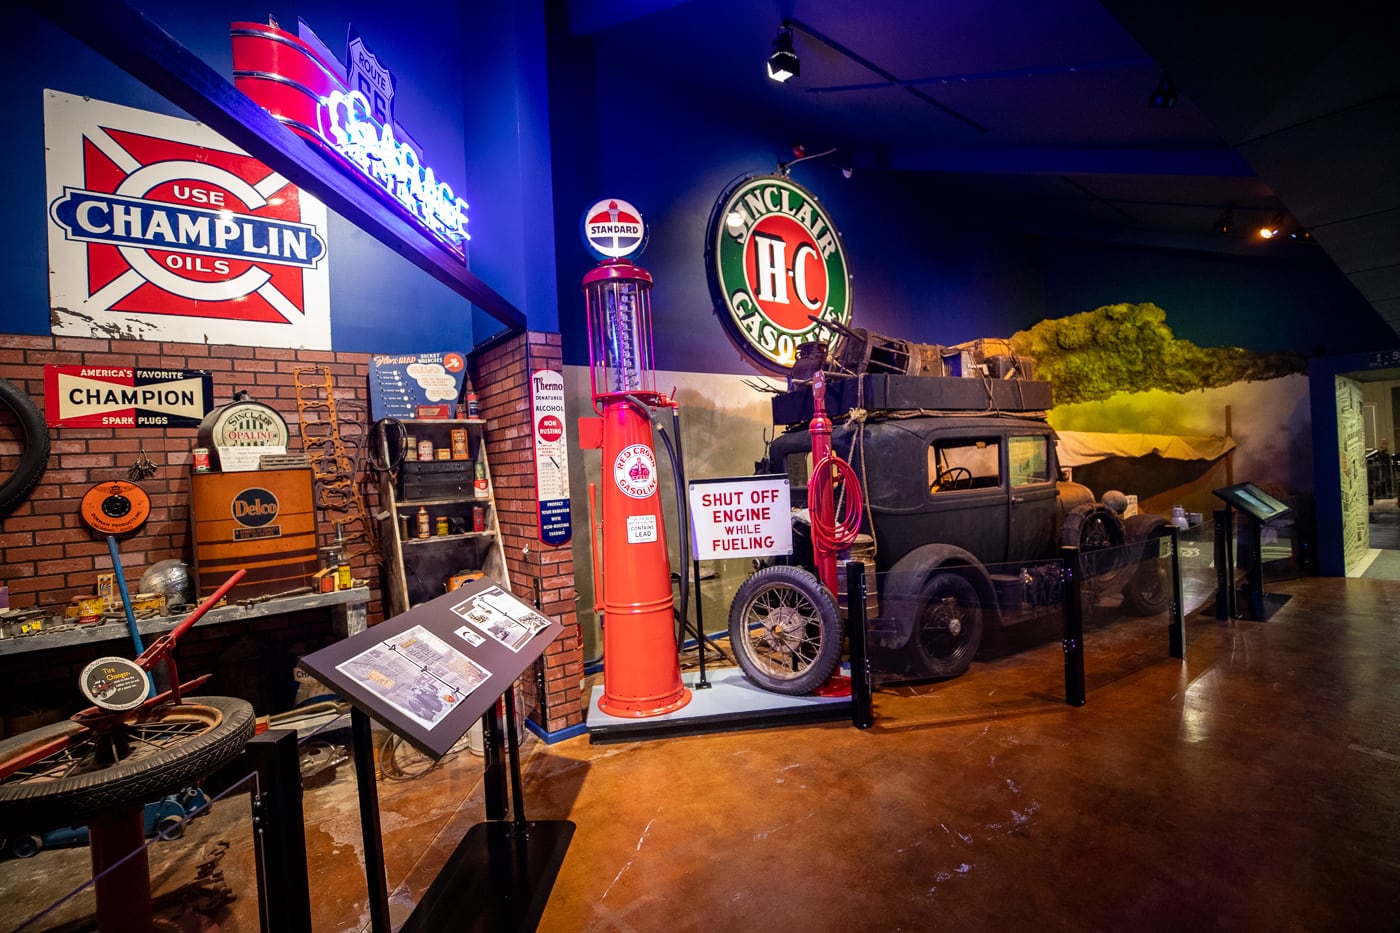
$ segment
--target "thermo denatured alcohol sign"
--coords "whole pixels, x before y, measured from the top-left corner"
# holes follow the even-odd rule
[[[708,237],[709,269],[720,317],[743,348],[765,368],[785,370],[793,365],[799,343],[828,340],[832,334],[823,322],[849,324],[852,312],[849,274],[841,238],[824,209],[807,190],[781,175],[749,177],[721,198],[711,219]]]

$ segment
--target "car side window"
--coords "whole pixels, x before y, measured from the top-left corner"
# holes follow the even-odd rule
[[[1010,479],[1013,487],[1045,483],[1050,482],[1048,449],[1049,437],[1044,435],[1008,437],[1008,459]]]
[[[927,457],[929,490],[933,493],[979,488],[997,488],[1000,484],[1000,438],[995,437],[937,440],[929,447]]]

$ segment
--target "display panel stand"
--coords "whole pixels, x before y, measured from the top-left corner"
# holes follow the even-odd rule
[[[1217,618],[1235,618],[1238,610],[1237,596],[1242,597],[1245,612],[1241,617],[1254,621],[1266,621],[1290,599],[1287,595],[1265,593],[1263,587],[1262,525],[1290,512],[1291,508],[1251,483],[1242,483],[1212,491],[1227,505],[1222,514],[1217,511],[1216,534],[1217,580]],[[1245,584],[1241,591],[1236,589],[1236,569],[1232,544],[1235,533],[1235,512],[1245,516],[1245,538],[1242,557],[1245,565]]]
[[[512,685],[563,629],[560,624],[538,613],[487,579],[448,593],[355,636],[304,657],[301,664],[352,702],[352,729],[372,933],[391,933],[370,716],[432,757],[443,757],[480,718],[487,746],[484,787],[487,822],[471,827],[400,931],[531,931],[536,928],[575,828],[569,821],[529,821],[525,818]]]

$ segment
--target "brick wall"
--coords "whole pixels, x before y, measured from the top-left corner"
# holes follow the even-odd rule
[[[73,597],[95,593],[95,574],[112,570],[106,538],[86,528],[78,513],[78,501],[95,483],[124,479],[142,450],[158,470],[139,484],[151,499],[151,514],[143,526],[120,542],[121,558],[129,586],[135,587],[143,570],[161,559],[176,558],[192,564],[189,468],[197,432],[195,427],[151,428],[87,428],[51,427],[51,453],[47,469],[27,501],[0,521],[0,546],[12,607],[62,607]],[[44,364],[209,370],[213,377],[215,404],[227,403],[237,389],[276,409],[289,424],[289,454],[302,452],[294,370],[313,365],[324,366],[332,375],[336,397],[351,404],[364,402],[367,391],[368,355],[266,348],[9,335],[0,351],[0,376],[25,389],[42,411]],[[379,619],[378,566],[369,554],[359,554],[351,564],[355,577],[369,580],[375,589],[370,616]],[[318,536],[323,546],[334,542],[334,516],[323,510],[318,514]]]
[[[173,557],[193,565],[190,519],[190,464],[197,428],[88,428],[50,427],[51,451],[46,471],[28,498],[0,521],[0,581],[9,586],[11,608],[63,609],[73,597],[95,593],[97,574],[113,570],[107,538],[87,528],[77,510],[82,496],[96,483],[125,478],[142,450],[158,471],[138,483],[151,499],[151,513],[141,528],[119,541],[119,552],[129,589],[136,590],[142,572],[155,562]],[[44,409],[44,364],[203,370],[212,372],[215,404],[223,404],[242,388],[286,418],[291,435],[289,453],[301,452],[295,369],[317,365],[330,372],[341,418],[366,401],[369,355],[235,346],[6,335],[0,348],[0,375],[26,391],[39,409]],[[319,611],[190,631],[177,650],[183,678],[206,672],[242,638],[258,646],[269,657],[283,658],[294,650],[313,650],[331,639],[329,612]],[[7,681],[5,718],[24,721],[27,709],[60,707],[72,696],[81,667],[100,653],[129,653],[129,645],[111,641],[72,649],[56,649],[0,657],[0,677]],[[370,583],[369,621],[381,619],[379,564],[371,553],[359,553],[352,561],[352,575]],[[336,515],[318,509],[318,544],[327,545],[334,541]],[[366,505],[372,512],[378,498],[371,484]],[[235,675],[227,670],[221,677],[226,683]],[[313,376],[319,387],[325,376]]]
[[[152,501],[146,524],[119,543],[123,569],[133,590],[147,566],[172,557],[192,564],[189,469],[196,428],[50,428],[52,448],[47,469],[28,499],[0,521],[0,581],[9,585],[11,607],[60,609],[74,597],[94,593],[97,574],[112,570],[106,538],[86,528],[78,513],[78,501],[96,483],[124,478],[142,449],[158,471],[139,483]],[[548,548],[537,539],[527,373],[541,367],[562,368],[559,335],[528,334],[484,351],[472,363],[473,383],[481,397],[504,549],[515,595],[533,603],[538,585],[542,611],[564,623],[566,632],[550,649],[541,666],[544,698],[527,676],[527,712],[551,733],[582,722],[579,685],[582,663],[574,599],[572,558],[568,547]],[[42,410],[44,364],[208,370],[213,374],[215,404],[224,404],[240,388],[285,417],[291,434],[289,453],[302,451],[295,370],[318,365],[328,371],[346,437],[353,433],[349,421],[366,421],[369,354],[174,343],[6,335],[0,348],[0,375],[25,390]],[[181,643],[182,676],[204,672],[242,637],[263,645],[280,671],[283,656],[294,648],[313,650],[329,640],[327,614],[312,612],[284,618],[280,628],[191,632]],[[67,693],[84,663],[97,656],[96,648],[0,657],[0,676],[21,675],[23,689],[5,693],[36,706]],[[352,559],[353,576],[370,582],[369,622],[382,621],[381,568],[374,555],[361,552]],[[346,516],[318,511],[318,537],[324,546],[334,541],[335,521]],[[370,515],[379,507],[373,476],[361,486]],[[302,382],[320,385],[325,376],[304,372]]]
[[[525,711],[550,734],[578,726],[584,721],[581,699],[582,649],[575,602],[574,567],[570,545],[550,546],[539,540],[534,477],[532,415],[528,380],[531,372],[547,368],[562,372],[562,354],[559,334],[531,333],[513,338],[478,354],[472,361],[472,379],[482,396],[482,415],[487,421],[485,437],[489,452],[497,513],[509,575],[514,593],[564,625],[564,632],[547,650],[537,668],[535,681],[522,677]]]

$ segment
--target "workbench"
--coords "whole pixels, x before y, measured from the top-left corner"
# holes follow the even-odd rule
[[[196,629],[259,618],[324,608],[332,610],[332,623],[337,635],[342,637],[362,631],[366,626],[370,589],[364,585],[325,593],[309,593],[273,599],[239,601],[209,610],[195,625]],[[0,637],[0,657],[55,648],[93,644],[110,641],[130,642],[129,628],[124,618],[111,620],[105,622],[30,635]],[[185,617],[186,613],[137,619],[137,628],[145,645],[149,646],[159,636],[175,628]],[[124,647],[120,654],[128,653]]]

